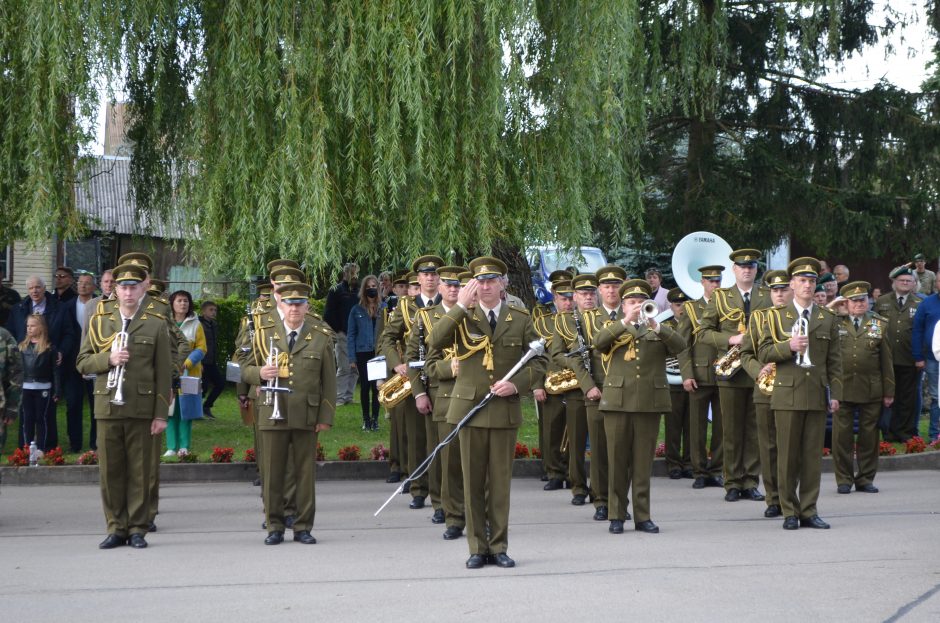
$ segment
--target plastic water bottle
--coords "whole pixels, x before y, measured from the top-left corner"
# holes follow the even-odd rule
[[[38,466],[39,452],[35,441],[31,441],[29,448],[29,466],[34,467]]]

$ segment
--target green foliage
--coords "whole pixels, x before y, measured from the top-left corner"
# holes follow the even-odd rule
[[[218,313],[216,319],[218,346],[218,362],[220,366],[227,360],[231,358],[235,350],[236,339],[242,320],[246,317],[247,299],[233,295],[225,298],[212,298],[213,302],[218,306]],[[195,308],[199,309],[202,301],[195,302]]]

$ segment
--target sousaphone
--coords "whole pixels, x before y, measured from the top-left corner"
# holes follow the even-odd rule
[[[702,266],[719,265],[726,266],[722,276],[721,287],[729,287],[735,284],[732,263],[729,257],[732,251],[731,246],[719,236],[710,232],[698,231],[689,234],[682,238],[674,249],[672,257],[672,269],[675,280],[678,286],[692,301],[702,297],[704,293],[699,270]]]

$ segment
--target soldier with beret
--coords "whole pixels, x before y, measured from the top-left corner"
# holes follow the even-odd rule
[[[114,268],[118,307],[94,315],[77,359],[77,368],[81,374],[95,374],[95,416],[97,420],[100,486],[108,533],[100,548],[109,549],[129,543],[134,548],[145,548],[150,510],[149,477],[156,464],[154,455],[157,451],[153,437],[161,435],[166,426],[171,398],[171,383],[173,366],[167,319],[145,304],[147,272],[143,266],[127,263]]]
[[[913,262],[914,268],[913,270],[914,276],[917,281],[917,291],[923,298],[936,292],[936,284],[937,274],[926,268],[926,259],[923,253],[918,253],[914,255]]]
[[[825,434],[827,410],[837,412],[842,396],[842,362],[839,344],[839,320],[829,309],[814,304],[812,298],[820,268],[818,260],[802,256],[788,265],[793,299],[789,304],[774,307],[765,313],[767,332],[761,337],[757,357],[762,364],[776,363],[776,370],[771,401],[777,428],[778,465],[778,485],[785,530],[795,530],[801,527],[828,529],[829,525],[819,517],[816,505],[821,477],[822,450]]]
[[[892,291],[884,294],[876,300],[874,310],[880,316],[886,319],[885,337],[891,351],[893,363],[895,386],[895,400],[890,409],[890,419],[883,435],[886,441],[904,443],[917,433],[916,424],[918,418],[917,407],[917,395],[920,373],[913,356],[912,339],[914,318],[922,299],[915,293],[916,283],[915,276],[909,266],[904,265],[893,270],[890,274],[892,281]]]
[[[817,281],[817,287],[821,286],[826,295],[826,299],[824,305],[831,303],[836,297],[838,293],[838,286],[835,275],[830,272],[822,272]]]
[[[510,487],[517,430],[523,420],[520,395],[539,388],[538,381],[544,375],[545,357],[538,356],[530,360],[511,379],[501,380],[528,350],[528,344],[538,339],[528,311],[501,301],[502,277],[506,272],[506,265],[494,257],[478,257],[468,264],[475,277],[459,293],[456,305],[439,320],[431,334],[431,348],[439,350],[452,347],[456,377],[447,417],[448,423],[457,424],[490,392],[494,397],[459,432],[469,552],[466,567],[474,570],[490,562],[504,568],[515,566],[515,562],[507,555]]]
[[[843,369],[843,394],[839,409],[833,418],[832,441],[832,452],[838,494],[849,494],[854,484],[856,491],[871,493],[879,491],[873,483],[877,469],[879,452],[879,432],[877,426],[882,406],[891,408],[894,398],[894,376],[891,350],[885,340],[887,320],[869,311],[867,294],[871,286],[868,282],[858,281],[844,285],[839,294],[848,300],[848,315],[840,318],[839,332]],[[858,434],[856,440],[853,431],[854,414],[858,412]],[[854,471],[853,444],[858,464],[858,471]]]
[[[692,478],[693,474],[691,465],[690,444],[690,426],[689,393],[685,391],[679,371],[678,357],[674,358],[670,357],[667,361],[667,378],[669,385],[672,409],[665,416],[665,460],[669,479]],[[673,315],[661,323],[678,332],[679,323],[684,313],[684,305],[690,300],[680,288],[672,288],[667,293],[667,299]]]
[[[288,459],[292,458],[296,489],[296,514],[293,524],[293,540],[305,544],[313,544],[317,541],[311,533],[315,512],[315,480],[317,435],[331,428],[335,411],[336,369],[332,331],[324,325],[308,319],[310,286],[302,282],[286,282],[276,288],[277,306],[256,318],[255,334],[251,352],[242,367],[242,379],[253,385],[262,386],[262,393],[276,385],[287,390],[271,392],[270,400],[258,400],[257,417],[263,451],[261,469],[264,503],[268,533],[264,544],[275,545],[283,542],[285,527],[284,488]]]
[[[659,528],[650,518],[650,481],[661,415],[670,411],[671,407],[666,371],[666,358],[677,355],[686,347],[683,338],[671,328],[641,315],[642,304],[650,299],[651,288],[646,280],[632,279],[624,282],[619,289],[622,305],[622,317],[605,325],[594,338],[594,347],[601,352],[605,377],[599,409],[603,415],[608,447],[609,467],[609,532],[621,534],[626,514],[628,489],[632,487],[636,531],[658,534]]]
[[[703,297],[683,304],[684,313],[679,317],[677,329],[688,346],[677,356],[684,390],[689,393],[690,429],[690,456],[694,480],[692,488],[723,487],[722,414],[719,391],[713,364],[718,357],[718,348],[700,338],[701,320],[716,290],[720,287],[724,265],[708,265],[700,268]],[[708,431],[709,419],[713,430],[708,444]]]
[[[718,379],[722,418],[725,501],[733,502],[743,498],[758,501],[766,499],[758,490],[759,478],[759,457],[756,414],[752,397],[753,381],[737,367],[727,377]],[[730,253],[735,279],[735,286],[717,289],[701,318],[699,339],[718,349],[720,357],[735,347],[740,350],[753,311],[770,307],[770,292],[755,283],[760,252],[754,249],[739,249]]]
[[[567,410],[580,410],[582,420],[585,416],[582,394],[577,386],[563,391],[559,388],[549,393],[541,388],[534,391],[534,396],[539,406],[539,427],[542,462],[548,478],[544,490],[549,491],[562,489],[567,476],[567,461],[562,446],[564,436]],[[571,369],[564,355],[566,346],[564,337],[557,334],[558,321],[561,314],[570,313],[574,304],[571,280],[567,271],[554,271],[550,277],[555,277],[551,283],[553,298],[553,310],[533,316],[533,324],[540,337],[546,341],[546,348],[550,356],[547,367],[545,386],[550,387],[553,380]]]
[[[766,505],[764,516],[768,518],[780,517],[782,513],[777,482],[778,458],[776,425],[771,404],[770,392],[766,389],[773,386],[771,380],[776,368],[774,363],[762,364],[757,357],[757,351],[761,340],[767,331],[766,316],[768,308],[755,311],[748,328],[747,339],[742,343],[741,365],[754,382],[753,400],[755,406],[761,473],[764,482]],[[764,276],[765,285],[770,289],[772,303],[775,307],[788,305],[793,299],[789,274],[784,270],[770,270]]]

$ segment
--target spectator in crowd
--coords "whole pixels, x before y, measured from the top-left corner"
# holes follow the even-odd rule
[[[83,327],[83,331],[79,345],[87,332],[87,320],[96,313],[98,305],[102,300],[106,300],[111,298],[113,294],[114,281],[111,269],[103,271],[99,284],[101,294],[93,298],[85,307],[85,312],[86,318]]]
[[[823,287],[826,294],[826,299],[822,306],[826,305],[834,300],[838,294],[838,286],[834,274],[830,272],[827,272],[820,275],[816,285]]]
[[[71,452],[76,453],[81,451],[83,443],[83,414],[85,399],[89,402],[91,424],[89,445],[92,449],[96,448],[96,425],[93,414],[93,380],[86,380],[76,369],[75,364],[80,340],[76,339],[76,348],[65,356],[61,368],[62,385],[61,390],[65,399],[67,430]],[[80,273],[77,282],[77,297],[65,300],[60,299],[60,304],[68,310],[68,319],[72,326],[72,332],[78,336],[84,336],[89,316],[86,313],[94,294],[95,284],[94,276],[89,273]]]
[[[874,287],[871,291],[869,298],[869,309],[873,310],[875,305],[875,301],[883,294],[881,288]]]
[[[351,262],[344,265],[341,280],[329,290],[325,304],[324,313],[324,319],[330,326],[336,335],[335,343],[337,370],[337,407],[352,402],[354,390],[358,376],[355,366],[351,365],[350,357],[347,351],[347,323],[352,306],[357,305],[359,280],[358,281],[359,266],[355,263]]]
[[[940,382],[940,367],[933,351],[934,336],[937,324],[940,320],[940,295],[937,291],[940,287],[935,276],[934,293],[925,298],[920,304],[915,312],[911,346],[915,365],[918,370],[926,370],[926,379],[928,392],[930,397],[928,434],[931,440],[936,439],[940,433],[940,404],[938,404],[938,382]]]
[[[503,284],[503,288],[501,296],[501,299],[509,304],[513,304],[528,310],[528,306],[518,297],[508,292],[509,283],[509,279],[508,275],[503,275],[501,278]]]
[[[824,260],[819,260],[820,266],[820,274],[831,272],[828,263]]]
[[[0,326],[6,326],[11,309],[17,305],[22,301],[21,295],[14,289],[0,283]]]
[[[47,327],[43,316],[35,314],[28,317],[26,323],[26,335],[19,345],[23,363],[23,382],[21,436],[23,445],[27,445],[34,441],[39,449],[46,453],[56,446],[49,441],[49,432],[55,428],[55,404],[58,400],[59,390],[59,368],[55,362],[55,353],[50,342]]]
[[[46,284],[41,277],[34,275],[28,278],[26,282],[28,297],[12,309],[7,324],[7,328],[18,344],[25,339],[27,320],[30,315],[37,314],[44,316],[51,346],[55,354],[55,364],[61,366],[64,359],[76,349],[78,335],[73,332],[74,318],[69,318],[69,312],[74,313],[74,308],[59,304],[58,300],[45,290]],[[50,447],[58,446],[57,427],[54,427],[46,433]],[[21,447],[24,441],[21,436],[20,441]]]
[[[75,298],[77,294],[74,288],[75,280],[73,268],[61,266],[56,269],[54,276],[54,289],[53,296],[60,302],[66,302]]]
[[[175,323],[185,337],[191,351],[182,364],[182,375],[186,376],[201,377],[201,362],[207,351],[205,334],[202,326],[193,310],[193,301],[190,293],[184,290],[178,290],[171,295],[169,301]],[[178,398],[175,402],[173,415],[169,418],[166,430],[167,450],[164,456],[169,457],[188,454],[191,441],[192,418],[182,418],[181,402]]]
[[[841,264],[834,267],[833,274],[836,280],[837,284],[837,290],[841,290],[842,286],[846,285],[848,283],[850,272],[847,266]]]
[[[202,391],[205,398],[203,405],[203,416],[208,419],[216,419],[211,410],[216,401],[223,391],[225,386],[225,379],[219,367],[218,354],[218,328],[216,320],[218,312],[218,306],[211,299],[201,303],[201,313],[199,317],[206,340],[206,353],[202,361]]]
[[[651,267],[645,271],[645,280],[650,284],[652,291],[650,298],[655,302],[660,313],[670,308],[670,304],[668,300],[668,291],[662,287],[662,273],[657,267]]]
[[[939,290],[936,284],[937,275],[932,271],[926,268],[926,260],[923,254],[919,253],[914,256],[913,261],[915,266],[914,275],[918,283],[918,292],[925,297],[935,293]]]
[[[347,322],[347,351],[352,360],[349,366],[357,369],[360,382],[360,400],[363,422],[362,431],[377,431],[379,410],[378,391],[375,383],[367,380],[367,361],[375,355],[376,336],[375,330],[378,313],[379,281],[374,275],[369,275],[362,280],[359,295],[359,302],[351,309]]]
[[[391,271],[382,271],[378,277],[379,285],[379,302],[383,301],[392,294],[393,286],[393,280],[394,276]]]

